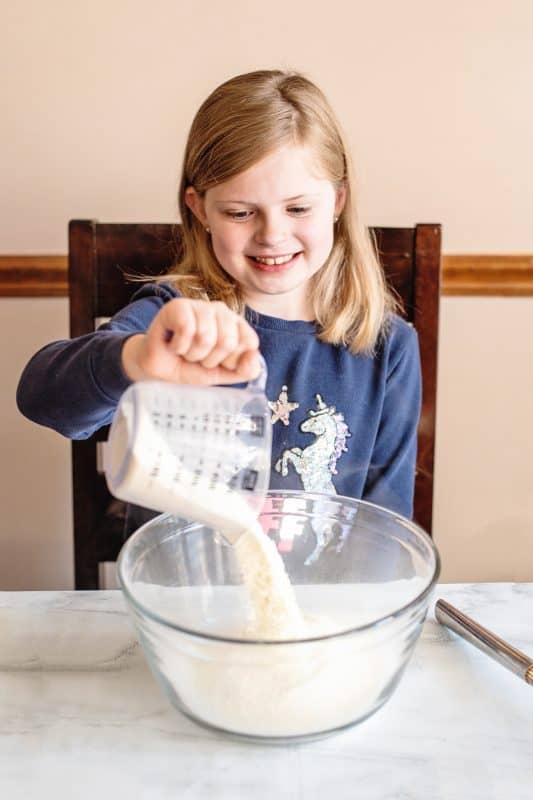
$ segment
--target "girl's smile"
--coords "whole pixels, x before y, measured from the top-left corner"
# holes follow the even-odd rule
[[[334,219],[342,210],[345,194],[344,187],[337,189],[330,180],[321,177],[310,149],[297,145],[286,145],[276,150],[240,174],[207,190],[201,198],[191,186],[186,191],[186,203],[210,231],[213,250],[221,267],[240,284],[247,304],[258,312],[287,319],[313,319],[313,314],[308,281],[327,262],[334,240]]]
[[[267,272],[281,272],[291,267],[296,261],[301,253],[293,253],[295,254],[264,256],[248,256],[248,259],[251,261],[252,267]]]

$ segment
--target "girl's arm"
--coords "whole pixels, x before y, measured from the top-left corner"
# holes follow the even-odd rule
[[[398,512],[408,518],[412,518],[416,458],[417,432],[421,406],[421,377],[418,338],[415,330],[402,321],[398,321],[391,335],[388,372],[382,416],[362,499],[372,502]]]
[[[167,300],[176,295],[163,287],[145,286],[135,296],[133,302],[94,332],[71,340],[60,340],[43,347],[30,359],[21,376],[17,390],[17,405],[22,414],[34,422],[51,428],[71,439],[85,439],[110,422],[121,395],[131,382],[121,366],[121,352],[125,341],[134,334],[145,330]]]
[[[257,335],[246,321],[222,304],[178,298],[170,287],[147,285],[136,294],[133,302],[95,332],[75,339],[53,342],[36,353],[23,371],[17,391],[17,403],[20,411],[32,421],[50,427],[71,439],[85,439],[103,426],[110,423],[121,395],[132,381],[150,379],[201,385],[245,382],[256,376],[259,370]]]

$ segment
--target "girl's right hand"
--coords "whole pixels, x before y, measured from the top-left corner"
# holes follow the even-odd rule
[[[222,302],[176,298],[166,303],[159,311],[145,334],[133,335],[126,340],[122,350],[122,367],[127,376],[133,381],[155,379],[184,384],[204,385],[246,382],[257,377],[260,371],[259,356],[259,340],[256,333],[246,320],[231,310]]]

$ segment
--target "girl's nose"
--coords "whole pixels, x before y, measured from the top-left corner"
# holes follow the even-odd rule
[[[282,243],[287,239],[287,225],[285,220],[277,215],[264,215],[261,219],[255,234],[255,239],[258,244],[273,247]]]

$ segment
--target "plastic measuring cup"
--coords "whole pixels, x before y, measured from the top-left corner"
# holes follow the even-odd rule
[[[132,384],[123,394],[114,416],[104,451],[104,471],[110,492],[120,499],[158,511],[168,512],[212,526],[231,542],[255,521],[263,505],[270,478],[272,427],[271,414],[265,394],[266,368],[263,360],[261,375],[242,389],[216,386],[200,387],[156,381],[145,381]]]

